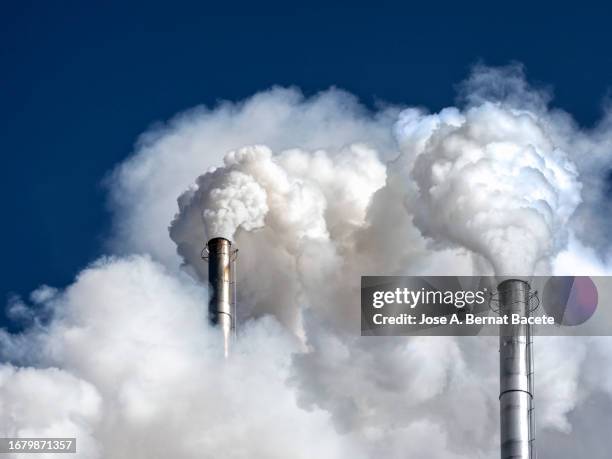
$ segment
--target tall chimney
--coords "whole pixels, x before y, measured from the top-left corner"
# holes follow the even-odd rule
[[[521,317],[528,317],[530,313],[530,286],[527,282],[516,279],[508,279],[498,285],[500,316],[508,316],[508,325],[500,325],[500,425],[501,459],[535,459],[535,424],[533,400],[533,375],[532,334],[531,325],[512,324],[512,314],[517,314]]]
[[[207,247],[208,249],[209,273],[208,277],[211,291],[209,306],[209,319],[211,324],[220,327],[223,335],[224,345],[224,355],[227,357],[230,351],[230,342],[235,329],[235,313],[234,308],[232,267],[233,257],[235,253],[231,248],[231,242],[225,238],[217,237],[208,241]]]

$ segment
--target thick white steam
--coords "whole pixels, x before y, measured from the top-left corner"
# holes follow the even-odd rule
[[[362,225],[365,217],[365,211],[373,193],[385,184],[385,168],[374,150],[362,145],[353,145],[330,154],[322,149],[311,153],[296,149],[286,150],[276,155],[267,147],[257,145],[244,147],[228,153],[224,159],[224,166],[198,177],[196,188],[188,191],[179,200],[180,214],[176,224],[180,225],[187,212],[195,212],[201,215],[204,224],[202,237],[224,237],[233,240],[238,229],[250,231],[262,228],[266,225],[278,232],[280,241],[307,239],[327,239],[335,228],[341,225]],[[180,241],[171,230],[174,241]]]
[[[282,458],[293,447],[292,458],[335,457],[353,448],[349,441],[336,437],[327,413],[320,410],[309,412],[297,408],[294,392],[286,383],[290,368],[291,354],[299,349],[297,340],[272,320],[263,320],[242,329],[244,340],[240,343],[232,360],[226,362],[219,347],[220,333],[208,327],[201,306],[206,303],[206,292],[186,276],[172,276],[162,267],[145,256],[103,261],[82,272],[74,284],[52,300],[57,317],[48,327],[34,328],[24,335],[17,337],[2,335],[3,349],[31,347],[24,356],[11,352],[4,357],[36,367],[17,368],[7,365],[0,367],[0,422],[5,436],[76,436],[80,458],[148,458],[153,457],[208,458]]]
[[[192,110],[141,136],[135,153],[108,178],[115,228],[109,249],[114,254],[87,267],[67,289],[39,288],[28,300],[14,298],[8,305],[13,318],[27,325],[21,334],[0,333],[0,426],[4,436],[78,436],[79,458],[299,458],[350,459],[422,457],[446,459],[498,458],[498,362],[495,338],[360,338],[359,288],[361,275],[439,275],[546,272],[573,274],[608,273],[609,225],[602,215],[612,133],[606,120],[591,132],[579,129],[568,114],[549,108],[550,96],[528,86],[519,67],[498,69],[478,68],[462,87],[463,104],[431,115],[420,109],[390,107],[371,113],[348,94],[334,89],[306,99],[297,90],[273,89],[240,102]],[[536,341],[538,433],[540,457],[601,457],[602,435],[589,442],[568,441],[574,431],[589,436],[592,416],[605,425],[600,407],[612,405],[610,340],[556,338]],[[238,299],[240,336],[231,359],[223,360],[219,332],[206,323],[207,267],[199,256],[208,237],[228,236],[238,249]]]
[[[540,263],[542,272],[549,270],[552,258],[563,246],[567,237],[566,225],[580,201],[580,185],[577,179],[577,169],[564,151],[554,144],[537,114],[526,110],[519,110],[488,101],[462,112],[449,108],[439,115],[400,117],[397,129],[400,140],[421,128],[421,124],[435,124],[415,162],[411,176],[418,186],[415,222],[425,235],[442,244],[453,243],[467,248],[489,261],[497,275],[531,275]]]

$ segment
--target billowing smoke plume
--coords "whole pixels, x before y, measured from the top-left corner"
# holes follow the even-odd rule
[[[224,159],[224,166],[199,177],[196,188],[189,191],[179,198],[180,217],[175,223],[179,225],[184,214],[190,212],[199,213],[203,219],[203,229],[206,237],[210,238],[219,236],[233,239],[238,229],[249,231],[263,228],[266,224],[279,233],[279,241],[329,238],[331,232],[343,225],[363,226],[367,206],[373,193],[385,184],[385,168],[374,150],[362,145],[354,145],[330,154],[322,149],[311,153],[296,149],[287,150],[275,156],[268,147],[256,145],[244,147],[228,153]]]
[[[564,246],[567,237],[566,226],[580,200],[580,186],[577,180],[577,170],[564,151],[554,144],[537,114],[487,101],[462,112],[449,108],[439,114],[419,117],[410,112],[400,118],[397,131],[401,140],[425,123],[435,125],[415,161],[411,176],[416,181],[417,187],[415,222],[425,235],[442,244],[455,243],[483,256],[493,267],[496,275],[532,275],[538,264],[543,264],[542,272],[549,271],[551,258]]]
[[[605,151],[612,135],[605,122],[593,131],[580,130],[566,113],[549,108],[550,96],[527,85],[519,67],[499,69],[477,68],[461,89],[464,103],[431,115],[419,109],[390,107],[372,114],[351,96],[334,90],[306,99],[295,90],[273,89],[243,102],[193,110],[142,136],[136,153],[118,168],[109,180],[116,229],[110,245],[115,255],[92,264],[65,290],[42,287],[27,301],[11,301],[13,315],[29,323],[23,334],[0,333],[0,425],[6,436],[78,436],[79,458],[205,457],[250,458],[489,458],[498,457],[497,348],[495,338],[366,339],[359,336],[359,284],[361,275],[507,273],[532,271],[571,274],[567,269],[608,272],[605,254],[610,246],[606,231],[587,237],[583,227],[608,225],[598,212],[604,205],[605,177],[612,158]],[[612,405],[610,343],[607,339],[550,338],[536,343],[539,457],[606,457],[599,447],[566,441],[572,431],[597,435],[588,425],[590,400]],[[206,324],[206,265],[199,257],[207,239],[216,236],[230,237],[240,250],[238,265],[240,338],[231,359],[224,361],[217,331]]]

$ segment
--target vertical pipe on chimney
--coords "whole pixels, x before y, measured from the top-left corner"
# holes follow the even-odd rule
[[[500,325],[500,425],[501,459],[535,459],[534,437],[533,386],[532,342],[531,325],[512,324],[512,314],[517,314],[521,317],[528,317],[530,313],[530,287],[528,283],[517,279],[509,279],[499,284],[498,291],[499,295],[500,315],[508,317],[508,325]]]
[[[232,263],[231,242],[225,238],[217,237],[208,241],[209,276],[208,275],[211,292],[209,306],[209,320],[212,325],[219,326],[223,334],[224,346],[224,355],[227,357],[230,351],[230,341],[235,328],[232,295],[232,286],[231,265]]]

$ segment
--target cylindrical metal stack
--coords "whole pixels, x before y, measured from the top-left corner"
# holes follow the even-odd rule
[[[235,326],[235,317],[233,309],[232,278],[231,268],[232,262],[232,257],[231,242],[224,238],[218,237],[210,240],[207,245],[208,249],[209,273],[209,281],[211,292],[209,306],[209,319],[212,324],[220,327],[223,334],[224,344],[224,353],[226,357],[229,355],[230,347],[230,342]]]
[[[532,334],[530,325],[512,324],[512,314],[517,314],[521,317],[528,317],[530,313],[530,287],[527,282],[516,279],[510,279],[498,284],[500,315],[508,317],[508,325],[500,326],[500,425],[501,459],[535,459],[534,437],[535,427],[533,407],[533,379]]]

